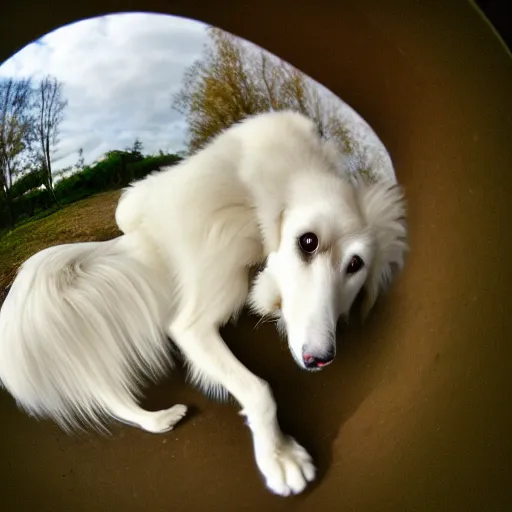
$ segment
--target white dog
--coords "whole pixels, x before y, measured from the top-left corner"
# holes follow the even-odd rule
[[[232,354],[219,334],[219,328],[239,313],[247,302],[257,314],[278,318],[296,363],[304,370],[318,370],[332,362],[335,356],[335,333],[338,317],[347,314],[362,287],[366,290],[365,311],[369,310],[395,267],[401,268],[407,248],[404,199],[400,187],[393,183],[366,184],[354,181],[340,170],[341,156],[319,136],[313,122],[294,112],[260,114],[228,128],[202,150],[176,166],[151,175],[128,188],[121,197],[115,216],[123,235],[111,241],[63,245],[47,248],[28,259],[21,267],[0,313],[0,380],[24,410],[36,417],[51,417],[65,429],[79,428],[80,423],[102,428],[110,417],[156,433],[169,431],[187,412],[185,404],[154,412],[145,411],[137,404],[144,381],[161,377],[173,366],[170,338],[183,355],[195,380],[205,391],[227,391],[239,402],[252,432],[256,462],[270,491],[284,496],[301,492],[315,477],[315,467],[308,453],[293,439],[282,432],[276,418],[276,404],[268,384],[245,368]],[[251,269],[259,270],[251,289]]]

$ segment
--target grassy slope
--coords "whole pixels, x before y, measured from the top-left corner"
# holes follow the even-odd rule
[[[46,247],[69,242],[90,241],[111,239],[119,234],[114,218],[114,213],[120,193],[119,191],[115,191],[96,195],[69,205],[47,217],[24,224],[0,238],[0,305],[4,298],[8,287],[11,283],[20,264],[36,252]]]

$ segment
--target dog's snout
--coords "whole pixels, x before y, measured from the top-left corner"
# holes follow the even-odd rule
[[[303,360],[304,364],[307,369],[319,369],[332,363],[335,357],[335,353],[333,349],[329,350],[329,351],[316,355],[308,352],[304,352],[303,356]]]

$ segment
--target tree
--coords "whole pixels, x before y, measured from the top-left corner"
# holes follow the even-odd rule
[[[83,152],[83,148],[79,148],[78,153],[78,159],[76,164],[76,168],[79,170],[83,170],[84,166],[84,159]]]
[[[338,99],[327,90],[292,66],[271,54],[218,28],[208,27],[209,42],[202,57],[191,65],[185,73],[181,89],[173,97],[173,108],[185,115],[188,123],[188,148],[191,153],[202,147],[220,131],[250,115],[265,111],[289,109],[301,112],[315,122],[321,135],[328,139],[332,139],[345,154],[352,154],[359,148],[348,127]]]
[[[40,148],[40,157],[43,174],[45,178],[45,185],[55,202],[59,204],[54,192],[52,166],[52,151],[58,143],[59,127],[63,119],[64,111],[68,104],[67,100],[63,99],[62,84],[55,78],[49,75],[40,81],[37,91],[37,98],[35,103],[36,113],[37,138]]]
[[[137,161],[143,158],[142,152],[143,148],[143,144],[138,137],[137,137],[131,146],[127,146],[124,150],[125,151],[120,151],[119,154],[131,155],[130,156],[130,157],[134,157]],[[131,161],[134,158],[130,158]]]
[[[210,44],[206,48],[203,58],[193,63],[187,70],[184,76],[182,89],[173,97],[173,107],[187,116],[189,135],[189,151],[192,152],[200,148],[221,130],[251,114],[265,110],[266,104],[253,74],[248,66],[248,49],[231,35],[219,29],[211,27],[209,31]]]
[[[20,170],[23,164],[23,155],[30,146],[33,129],[32,97],[33,93],[32,84],[30,79],[17,80],[11,78],[0,80],[0,191],[7,206],[8,224],[12,227],[14,223],[11,192],[14,177]]]
[[[143,143],[139,140],[141,139],[136,138],[132,146],[131,151],[134,154],[142,156],[143,147]]]

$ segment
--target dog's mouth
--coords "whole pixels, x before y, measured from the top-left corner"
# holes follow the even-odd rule
[[[301,370],[311,373],[316,373],[322,371],[326,367],[331,365],[334,361],[335,357],[327,361],[317,361],[313,364],[308,364],[307,360],[301,359],[297,356],[291,347],[289,345],[289,349],[294,361]]]
[[[307,372],[310,373],[316,373],[321,372],[324,368],[326,366],[332,363],[328,363],[328,364],[312,368],[308,368],[304,366],[302,366],[302,369]]]
[[[303,364],[299,365],[302,370],[307,372],[310,373],[317,373],[322,371],[326,367],[332,364],[334,362],[332,361],[325,363],[319,363],[317,366],[313,367],[308,367]]]

